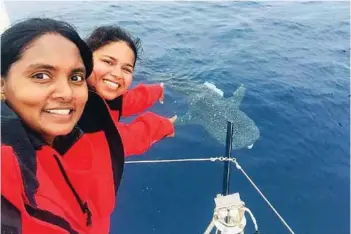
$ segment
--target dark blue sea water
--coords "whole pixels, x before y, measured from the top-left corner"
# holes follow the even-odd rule
[[[84,36],[95,27],[104,24],[116,24],[124,27],[142,39],[144,52],[135,74],[135,83],[142,82],[151,83],[157,80],[180,79],[186,86],[207,81],[214,82],[228,97],[242,83],[248,89],[240,108],[259,126],[261,136],[252,149],[235,150],[233,154],[296,233],[321,234],[345,234],[350,232],[350,92],[350,25],[349,18],[350,6],[348,2],[87,2],[21,2],[6,2],[12,22],[27,16],[48,16],[72,22]],[[214,196],[222,191],[223,163],[200,163],[137,165],[126,165],[123,183],[118,195],[118,203],[112,218],[112,233],[152,233],[156,234],[203,233],[210,221],[214,206]],[[165,140],[155,145],[144,156],[131,158],[129,160],[150,159],[200,158],[224,154],[224,146],[212,138],[202,125],[177,126],[175,138]],[[238,192],[256,217],[261,233],[277,234],[288,233],[272,211],[240,172],[233,168],[231,175],[231,192]],[[151,110],[167,116],[184,114],[187,110],[187,97],[172,89],[166,89],[165,105],[155,105]],[[249,220],[246,233],[253,233],[253,227]]]

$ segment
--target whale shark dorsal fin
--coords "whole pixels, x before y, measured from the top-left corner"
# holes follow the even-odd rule
[[[204,84],[205,86],[206,87],[210,90],[222,97],[224,96],[224,92],[220,89],[218,88],[212,83],[206,81]]]
[[[237,88],[235,92],[234,92],[232,97],[229,99],[231,99],[231,103],[238,107],[241,103],[244,97],[246,89],[242,83],[239,88]]]

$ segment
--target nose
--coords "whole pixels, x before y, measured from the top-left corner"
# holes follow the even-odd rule
[[[122,78],[122,72],[120,67],[119,66],[115,66],[111,72],[112,73],[110,73],[112,77],[117,78]]]
[[[56,99],[60,99],[63,102],[68,102],[72,100],[73,96],[74,93],[70,83],[69,84],[69,79],[65,78],[59,79],[58,80],[55,84],[55,90],[53,93],[52,97]]]

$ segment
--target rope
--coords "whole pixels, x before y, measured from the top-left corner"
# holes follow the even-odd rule
[[[236,168],[240,170],[245,176],[265,201],[275,213],[281,221],[290,232],[290,233],[294,234],[294,232],[287,223],[273,206],[260,190],[253,181],[242,168],[238,163],[235,158],[231,159],[230,157],[230,161],[231,161],[235,164]]]
[[[245,207],[244,210],[248,212],[251,218],[252,222],[253,222],[255,227],[255,231],[258,232],[258,227],[257,222],[253,214],[249,208]]]
[[[236,159],[235,158],[217,157],[213,157],[211,158],[188,159],[184,159],[164,160],[154,160],[134,161],[127,161],[124,163],[128,164],[149,163],[158,163],[179,162],[186,162],[193,161],[191,162],[202,161],[209,161],[213,162],[218,161],[229,161],[235,164],[236,168],[241,171],[264,200],[274,212],[285,226],[290,232],[291,234],[295,234],[293,230],[291,228],[278,212],[264,195],[249,176],[247,174],[238,163]]]
[[[215,225],[213,221],[214,220],[212,220],[204,233],[205,234],[210,234],[215,226]]]
[[[124,162],[127,164],[133,164],[150,163],[162,163],[179,162],[186,162],[203,161],[211,161],[213,162],[220,159],[218,158],[201,158],[197,159],[182,159],[164,160],[152,160],[128,161]],[[221,158],[223,158],[222,156]]]

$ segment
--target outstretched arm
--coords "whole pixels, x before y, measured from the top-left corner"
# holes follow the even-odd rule
[[[122,110],[121,115],[125,117],[132,116],[130,115],[138,114],[144,111],[152,106],[158,101],[163,102],[163,97],[164,93],[163,84],[151,85],[140,84],[132,89],[128,91],[123,95]]]
[[[151,112],[147,112],[136,118],[133,122],[127,124],[121,123],[117,123],[117,127],[121,136],[124,150],[125,156],[126,157],[133,155],[139,155],[147,151],[154,143],[159,141],[165,137],[170,137],[174,136],[174,128],[173,123],[177,117],[173,117],[169,119],[153,113]]]

